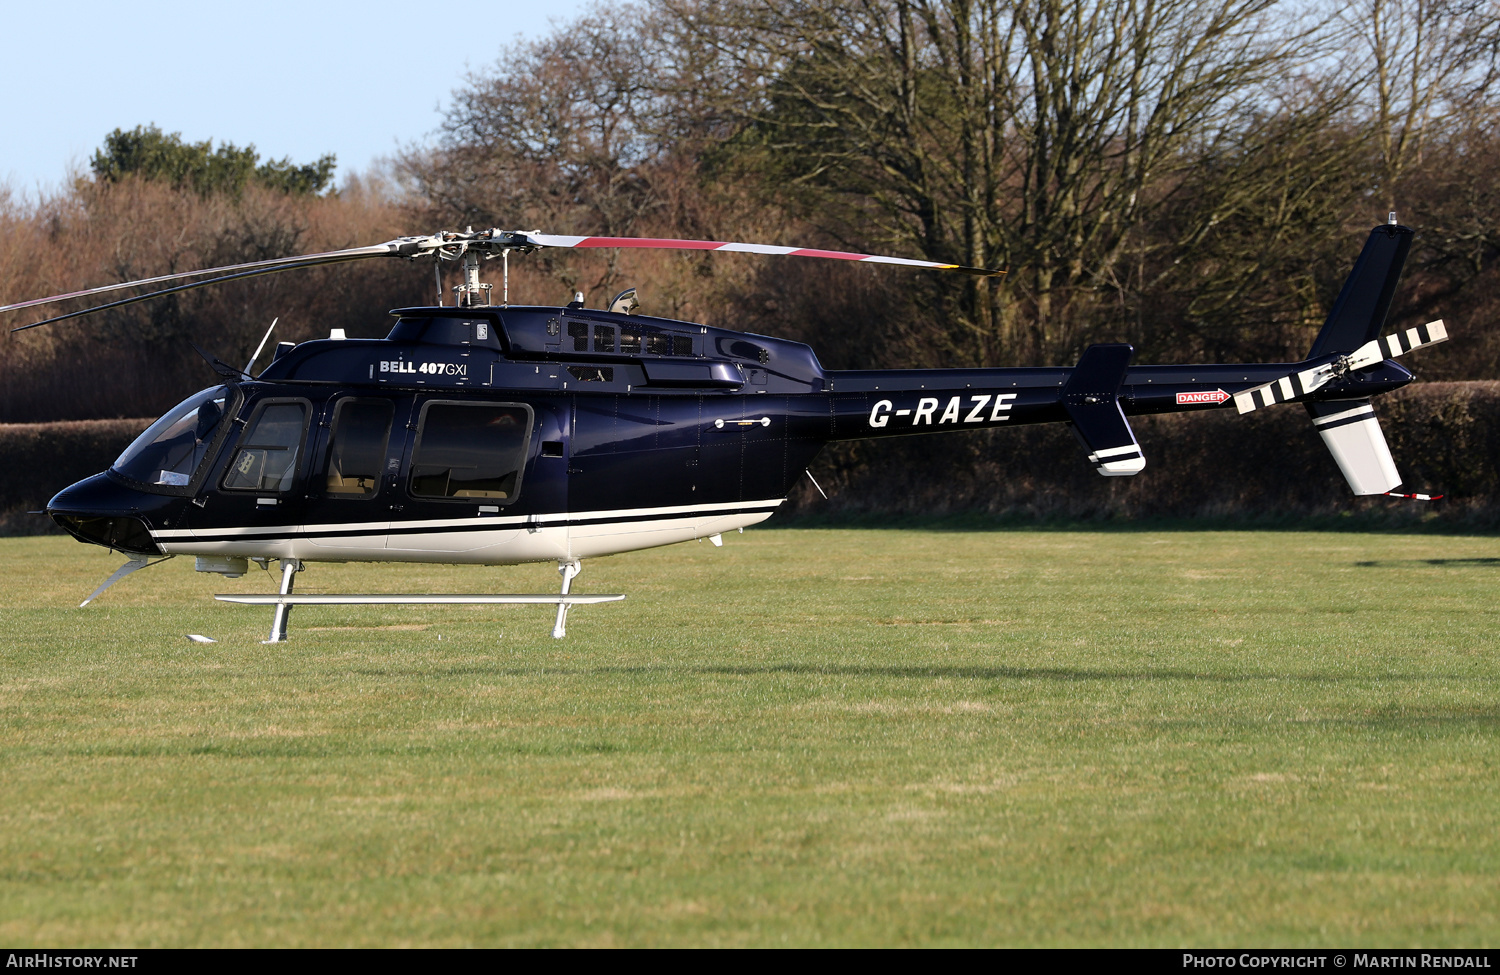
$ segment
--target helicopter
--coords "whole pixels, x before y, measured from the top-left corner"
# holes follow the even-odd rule
[[[184,281],[26,325],[31,328],[177,292],[260,275],[372,258],[431,259],[438,272],[439,304],[398,309],[385,339],[353,339],[336,330],[325,339],[279,344],[262,372],[250,374],[271,332],[243,370],[209,357],[221,381],[188,397],[149,426],[106,471],[67,487],[50,500],[45,512],[75,539],[123,553],[128,559],[81,606],[126,576],[175,555],[194,556],[196,570],[232,578],[279,562],[277,593],[216,595],[221,601],[274,607],[268,644],[286,641],[295,605],[555,604],[554,637],[563,638],[571,606],[621,600],[624,595],[572,593],[583,560],[703,538],[711,542],[769,519],[825,446],[838,441],[1049,423],[1068,423],[1099,475],[1131,477],[1146,467],[1129,416],[1235,408],[1239,414],[1300,401],[1355,495],[1434,496],[1396,493],[1401,481],[1371,401],[1415,379],[1395,358],[1449,338],[1443,321],[1380,335],[1414,234],[1392,215],[1374,227],[1306,359],[1293,363],[1136,365],[1129,343],[1094,343],[1067,367],[827,370],[806,343],[640,314],[635,288],[622,292],[604,308],[587,308],[580,292],[564,307],[510,304],[509,257],[549,248],[664,248],[834,259],[985,276],[1002,271],[876,255],[720,241],[554,235],[493,229],[404,237],[373,245],[141,279],[7,305],[0,312]],[[336,594],[295,592],[295,578],[309,563],[349,561],[500,565],[555,561],[562,577],[560,592],[535,594]],[[480,278],[482,263],[498,259],[503,270],[500,301]],[[451,304],[443,304],[442,264],[463,265]]]

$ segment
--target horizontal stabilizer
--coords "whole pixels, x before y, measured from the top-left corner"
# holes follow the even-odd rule
[[[1089,451],[1088,458],[1102,476],[1130,476],[1144,470],[1145,458],[1119,405],[1118,392],[1133,353],[1133,346],[1122,344],[1094,344],[1085,351],[1062,391],[1062,401],[1076,434]]]
[[[1102,476],[1132,476],[1145,468],[1145,460],[1142,452],[1136,442],[1127,446],[1105,448],[1091,452],[1087,457]]]
[[[1334,379],[1350,371],[1362,369],[1415,350],[1446,341],[1449,337],[1443,319],[1431,322],[1366,342],[1353,352],[1332,362],[1290,374],[1270,383],[1235,394],[1234,399],[1238,413],[1244,414],[1259,408],[1302,398],[1313,393]]]
[[[1400,485],[1401,479],[1370,401],[1366,399],[1306,404],[1313,422],[1355,495],[1386,494]]]

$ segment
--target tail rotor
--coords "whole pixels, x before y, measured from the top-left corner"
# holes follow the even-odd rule
[[[1328,318],[1310,350],[1307,361],[1318,363],[1234,395],[1234,403],[1239,414],[1294,400],[1303,402],[1313,423],[1355,495],[1390,495],[1418,500],[1435,500],[1438,496],[1394,493],[1402,481],[1371,402],[1369,384],[1361,390],[1361,371],[1374,369],[1406,353],[1446,341],[1450,337],[1442,319],[1381,336],[1413,235],[1411,229],[1398,225],[1393,212],[1388,223],[1373,229]],[[1410,375],[1392,362],[1387,369],[1398,370],[1410,382]]]

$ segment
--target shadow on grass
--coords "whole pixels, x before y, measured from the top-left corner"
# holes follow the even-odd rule
[[[1352,564],[1358,567],[1383,567],[1392,568],[1422,565],[1461,567],[1491,567],[1500,566],[1500,558],[1488,557],[1474,557],[1470,558],[1451,558],[1411,559],[1357,561]]]
[[[1135,681],[1169,682],[1174,681],[1231,684],[1254,683],[1354,684],[1371,682],[1474,681],[1474,675],[1385,673],[1337,675],[1325,674],[1221,673],[1164,669],[1092,669],[1088,668],[949,665],[920,666],[837,665],[790,663],[758,665],[659,665],[572,667],[467,666],[451,668],[364,668],[348,671],[359,676],[381,678],[492,677],[577,677],[660,674],[751,677],[784,674],[821,676],[908,679],[954,678],[971,680],[1022,681],[1031,680],[1064,683]]]
[[[453,756],[456,752],[452,747],[410,742],[374,741],[367,738],[357,741],[309,740],[294,742],[224,741],[215,740],[150,742],[62,747],[43,746],[11,752],[41,755],[113,759],[124,758],[150,759],[173,758],[282,759],[329,759],[355,757],[406,757],[427,759]],[[537,757],[586,757],[634,750],[619,743],[588,739],[564,740],[547,741],[491,742],[488,752]]]
[[[1407,682],[1437,680],[1471,680],[1472,676],[1421,674],[1335,675],[1321,674],[1217,673],[1163,669],[1093,669],[1089,668],[945,665],[941,666],[875,666],[783,664],[759,666],[712,666],[689,668],[691,672],[740,676],[783,673],[860,677],[883,677],[899,679],[928,678],[952,678],[986,680],[1032,680],[1067,683],[1133,681],[1235,683],[1276,682],[1331,684],[1374,681],[1387,682]]]
[[[643,740],[632,736],[637,729],[595,726],[566,730],[548,729],[537,738],[468,735],[441,744],[409,736],[417,727],[387,729],[394,737],[357,736],[350,738],[333,735],[286,741],[204,738],[73,745],[35,744],[6,749],[11,760],[28,755],[115,759],[322,759],[383,757],[433,760],[474,754],[476,748],[485,755],[511,755],[529,758],[594,758],[602,755],[659,752],[663,744],[648,734]],[[1387,708],[1344,714],[1268,717],[1262,709],[1246,705],[1233,715],[1176,717],[1142,713],[1135,722],[1147,736],[1168,729],[1220,729],[1254,727],[1346,728],[1415,733],[1424,737],[1450,730],[1461,735],[1500,728],[1500,712],[1495,709],[1426,708],[1419,711]],[[1070,727],[1086,727],[1093,723],[1089,718],[1070,717],[1064,723]],[[621,736],[614,741],[600,738],[612,732]]]

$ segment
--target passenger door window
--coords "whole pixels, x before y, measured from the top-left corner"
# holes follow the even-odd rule
[[[346,497],[371,497],[376,495],[385,460],[387,444],[395,408],[390,400],[342,399],[336,407],[325,474],[325,490],[329,496]]]
[[[423,407],[413,454],[409,483],[411,494],[418,497],[484,499],[505,505],[517,497],[530,439],[531,411],[527,406],[432,401]]]

